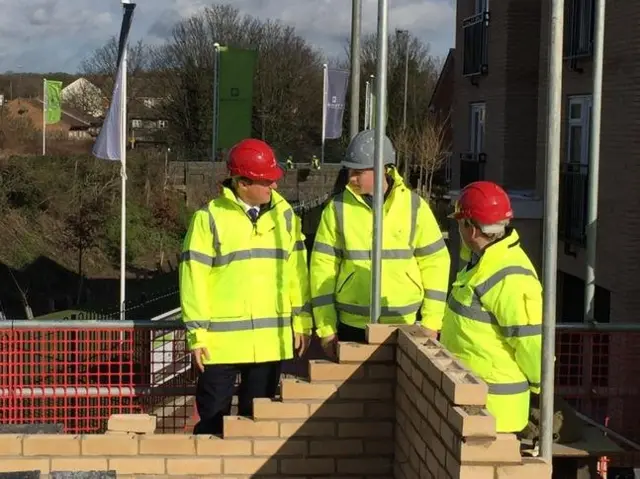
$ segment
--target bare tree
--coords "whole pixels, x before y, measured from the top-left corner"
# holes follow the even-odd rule
[[[448,118],[441,118],[434,116],[426,121],[421,125],[413,130],[413,138],[412,151],[411,155],[415,162],[414,164],[419,170],[419,174],[418,191],[427,199],[431,197],[432,192],[434,175],[439,170],[446,164],[447,158],[447,154],[450,149],[448,137]]]
[[[237,9],[229,5],[215,5],[175,25],[170,41],[153,51],[151,67],[167,98],[167,102],[162,106],[163,116],[168,119],[172,144],[202,154],[208,151],[211,141],[213,100],[212,95],[214,43],[241,48],[255,48],[259,52],[254,80],[253,134],[270,142],[278,148],[290,151],[319,143],[322,87],[321,56],[296,33],[294,28],[271,21],[262,21],[247,15],[241,16]]]
[[[79,72],[101,90],[103,98],[110,99],[111,97],[117,69],[118,51],[118,39],[113,35],[106,44],[92,52],[89,56],[82,61]],[[128,94],[129,102],[133,99],[138,98],[145,88],[145,84],[148,80],[148,70],[150,62],[150,48],[141,40],[136,43],[128,46],[127,52]]]
[[[391,137],[397,137],[402,126],[404,98],[405,58],[408,44],[408,57],[407,120],[408,129],[414,129],[427,120],[429,102],[438,77],[440,60],[431,54],[430,45],[409,34],[409,36],[389,34],[387,102],[388,112],[388,131]],[[370,34],[363,37],[361,44],[361,91],[364,91],[364,84],[370,77],[376,73],[377,53],[377,34]],[[340,64],[345,68],[349,68],[350,60],[349,44],[345,44],[345,60]],[[361,101],[360,109],[364,112],[364,97]]]

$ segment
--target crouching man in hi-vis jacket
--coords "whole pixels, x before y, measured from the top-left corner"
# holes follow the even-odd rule
[[[311,256],[310,277],[313,310],[318,335],[328,356],[334,358],[336,338],[345,341],[364,341],[366,324],[370,322],[371,253],[373,233],[372,197],[374,185],[374,130],[366,130],[356,135],[350,143],[342,166],[349,170],[349,182],[344,191],[335,195],[323,211]],[[381,295],[381,315],[379,322],[385,324],[413,324],[420,314],[422,326],[435,336],[441,327],[446,299],[450,265],[450,256],[443,239],[440,229],[428,204],[407,186],[395,168],[395,151],[390,140],[385,136],[383,144],[383,154],[386,172],[383,182],[384,190]]]
[[[261,140],[249,139],[240,142],[230,150],[227,164],[231,178],[224,182],[221,195],[195,214],[185,238],[180,267],[180,291],[183,320],[186,327],[188,344],[200,373],[196,391],[196,405],[200,420],[194,430],[194,434],[222,434],[223,416],[229,415],[236,377],[240,374],[238,413],[244,416],[253,416],[253,398],[274,397],[278,385],[282,361],[302,354],[308,345],[313,326],[310,310],[306,253],[300,221],[287,201],[274,190],[283,174],[272,149]]]
[[[539,394],[541,368],[542,288],[532,263],[520,245],[518,233],[508,225],[513,215],[508,194],[495,183],[480,181],[467,185],[462,191],[452,215],[456,220],[463,245],[462,258],[469,261],[458,273],[447,303],[440,340],[445,347],[489,385],[487,408],[495,417],[498,432],[520,433],[527,425],[529,416],[530,393]]]

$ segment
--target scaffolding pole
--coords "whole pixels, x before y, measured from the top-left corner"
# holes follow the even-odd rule
[[[360,44],[361,34],[361,14],[362,0],[352,0],[351,48],[350,52],[351,58],[351,68],[350,79],[351,83],[350,110],[350,139],[356,136],[359,131],[359,117],[360,95],[360,52],[361,48]]]
[[[598,198],[599,174],[602,90],[605,13],[606,0],[596,0],[594,31],[592,111],[591,115],[588,180],[587,218],[586,225],[586,251],[587,252],[585,278],[584,311],[585,320],[590,322],[595,320],[594,311],[595,280],[598,214]]]
[[[540,450],[542,458],[552,462],[553,426],[554,368],[556,312],[556,285],[558,230],[560,155],[562,75],[562,65],[564,18],[564,0],[551,0],[550,31],[548,55],[548,88],[547,111],[545,200],[544,223],[543,272],[544,299],[543,304],[543,333],[541,395],[541,427]]]
[[[378,0],[377,49],[378,54],[377,63],[377,69],[375,89],[376,93],[375,116],[376,114],[374,148],[374,186],[373,209],[373,233],[372,272],[370,323],[378,323],[381,309],[381,261],[383,217],[383,182],[385,173],[384,169],[383,146],[386,127],[387,79],[388,49],[388,0]]]

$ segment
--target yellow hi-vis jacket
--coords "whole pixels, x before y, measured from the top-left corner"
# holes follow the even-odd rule
[[[542,288],[532,263],[520,246],[517,232],[511,229],[505,237],[486,248],[476,263],[461,269],[458,273],[449,296],[443,322],[440,341],[448,350],[489,385],[487,408],[496,418],[498,432],[519,432],[528,424],[530,391],[539,393],[541,368]]]
[[[381,312],[380,323],[413,324],[416,320],[416,312],[421,311],[422,325],[433,330],[440,330],[445,306],[450,268],[450,256],[435,218],[428,204],[406,186],[395,168],[390,168],[386,173],[392,177],[393,183],[384,203],[381,279]],[[348,186],[346,190],[333,198],[323,211],[311,256],[310,277],[313,310],[318,336],[326,337],[336,333],[337,320],[352,327],[365,328],[370,319],[371,255],[373,232],[373,213],[366,201]]]
[[[290,206],[277,192],[273,191],[268,209],[262,211],[254,226],[230,188],[224,187],[221,195],[195,214],[185,238],[179,271],[182,318],[187,330],[187,339],[190,349],[206,347],[210,357],[204,364],[255,363],[289,359],[293,357],[293,331],[311,333],[313,326],[310,308],[306,251],[300,221]]]

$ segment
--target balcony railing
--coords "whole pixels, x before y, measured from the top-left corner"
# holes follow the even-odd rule
[[[486,155],[484,154],[475,155],[467,153],[460,154],[460,188],[463,188],[470,183],[484,179],[485,175],[485,171]]]
[[[575,63],[578,59],[592,56],[593,50],[594,12],[594,0],[569,0],[566,5],[565,32],[565,52],[564,57],[572,62],[572,68],[575,68]]]
[[[561,177],[559,205],[559,238],[568,243],[584,247],[586,243],[587,190],[588,180],[588,165],[572,163],[564,163],[561,168]]]
[[[484,75],[488,73],[488,35],[489,13],[485,11],[463,20],[463,33],[464,37],[463,58],[463,76]]]

